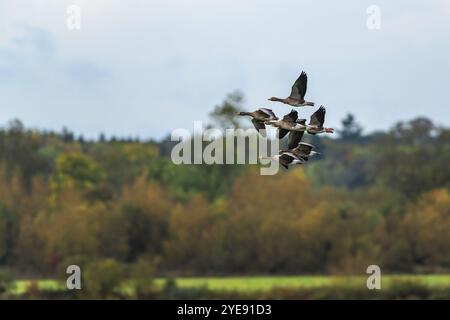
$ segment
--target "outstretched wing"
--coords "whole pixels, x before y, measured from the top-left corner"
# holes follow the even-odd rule
[[[251,120],[254,126],[263,137],[267,136],[266,135],[265,129],[266,129],[264,122],[254,119]]]
[[[288,149],[293,149],[297,147],[301,141],[302,138],[304,134],[304,131],[291,131],[289,135]]]
[[[271,118],[276,119],[277,119],[277,117],[274,112],[270,109],[265,108],[261,108],[259,109],[258,110],[258,111],[263,113]]]
[[[279,163],[284,167],[287,169],[288,169],[289,164],[291,164],[293,160],[297,159],[296,158],[295,155],[286,152],[282,154],[281,155],[279,158]]]
[[[279,139],[283,139],[289,132],[288,130],[283,129],[279,128],[281,129],[278,129],[278,137]]]
[[[283,117],[283,121],[289,123],[295,124],[298,118],[298,112],[294,110],[291,110],[291,112]],[[281,127],[278,131],[278,138],[281,139],[287,135],[289,131],[284,129],[281,129]]]
[[[307,87],[307,75],[303,70],[301,74],[299,77],[295,82],[292,87],[290,97],[299,100],[303,100],[306,93]]]
[[[292,111],[288,114],[287,114],[283,117],[283,121],[287,122],[291,122],[295,123],[297,121],[298,117],[298,112],[294,110],[290,110]]]
[[[313,145],[306,143],[300,143],[295,149],[293,152],[296,156],[301,157],[308,157],[314,147]]]
[[[311,115],[310,122],[309,124],[314,126],[321,127],[322,127],[325,119],[325,116],[326,110],[324,106],[321,106],[320,108]]]

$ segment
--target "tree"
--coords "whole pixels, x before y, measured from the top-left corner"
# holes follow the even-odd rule
[[[141,256],[145,254],[155,256],[162,255],[162,245],[168,236],[168,224],[169,214],[172,207],[171,200],[166,191],[157,184],[147,181],[145,175],[142,175],[129,187],[124,188],[122,198],[119,205],[126,229],[126,234],[129,251],[127,258],[128,261],[134,261]]]
[[[416,201],[414,201],[407,206],[405,214],[399,226],[399,230],[391,241],[394,245],[392,256],[396,256],[398,261],[402,263],[403,267],[407,267],[409,271],[425,271],[432,271],[442,269],[446,269],[450,267],[450,235],[448,231],[450,230],[450,193],[448,189],[436,189],[423,195]]]
[[[15,243],[17,239],[18,227],[18,219],[17,214],[14,214],[0,203],[0,265],[1,265],[7,262],[11,259]]]
[[[87,267],[84,273],[84,280],[83,282],[87,290],[89,297],[97,299],[114,297],[117,293],[116,291],[121,283],[125,280],[126,274],[126,269],[122,264],[112,259],[101,259],[92,262]]]
[[[86,155],[79,153],[67,153],[59,156],[56,161],[56,173],[53,180],[54,186],[57,189],[65,187],[72,187],[84,189],[88,189],[96,185],[104,179],[104,174],[95,161]]]
[[[208,240],[208,235],[214,218],[211,212],[210,207],[203,197],[199,196],[195,196],[184,206],[179,206],[175,208],[172,214],[170,222],[170,237],[165,246],[165,252],[168,263],[171,267],[184,266],[189,270],[197,270],[207,272],[209,258],[207,254],[206,247],[214,246]]]
[[[361,136],[363,129],[356,121],[354,116],[350,113],[348,113],[344,119],[342,121],[342,129],[338,131],[339,134],[342,139],[347,140],[356,140],[361,137]]]
[[[236,115],[237,112],[242,111],[242,103],[244,99],[243,94],[239,91],[234,91],[226,96],[225,100],[223,101],[221,105],[216,106],[214,110],[209,114],[214,124],[223,129],[232,128],[236,128],[240,127],[239,119]]]
[[[404,143],[420,145],[418,144],[424,144],[428,142],[432,139],[432,136],[436,129],[433,123],[429,118],[420,117],[407,122],[400,122],[395,125],[390,131],[391,136],[400,141]]]
[[[13,274],[10,270],[6,269],[1,269],[0,267],[0,298],[4,295],[5,295],[7,299],[7,295],[8,293],[14,285],[14,279],[15,281]]]

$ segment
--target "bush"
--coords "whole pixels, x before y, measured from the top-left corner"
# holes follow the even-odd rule
[[[12,288],[14,284],[14,277],[11,271],[7,269],[0,269],[0,297],[4,295],[7,295],[8,293]]]
[[[117,290],[119,286],[126,277],[125,267],[120,263],[112,259],[104,259],[100,260],[96,260],[88,265],[84,274],[84,285],[90,298],[98,299],[105,298],[113,298],[118,296]]]

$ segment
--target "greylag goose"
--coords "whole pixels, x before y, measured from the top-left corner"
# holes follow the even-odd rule
[[[310,106],[314,106],[315,104],[304,99],[307,89],[307,75],[303,70],[300,76],[295,82],[292,87],[291,92],[289,97],[283,99],[283,98],[272,97],[267,100],[279,102],[290,105],[295,107]]]
[[[327,128],[323,127],[324,122],[325,120],[325,116],[326,110],[324,106],[321,106],[318,110],[311,115],[310,121],[308,125],[307,124],[306,129],[309,134],[326,133],[334,133],[334,129],[332,128]]]
[[[304,131],[306,130],[306,126],[304,121],[303,120],[305,119],[298,120],[298,112],[292,109],[290,113],[285,115],[281,120],[272,120],[266,121],[266,123],[278,128],[279,132],[278,136],[280,140],[281,139],[289,133],[289,131]]]
[[[242,116],[248,116],[252,117],[252,122],[255,128],[264,136],[264,131],[260,131],[260,130],[264,130],[266,129],[265,124],[267,121],[274,121],[278,120],[278,118],[271,109],[261,108],[257,110],[252,112],[238,112],[237,115]]]
[[[306,119],[298,119],[298,112],[292,109],[291,112],[283,117],[283,119],[279,120],[273,120],[266,122],[278,128],[278,138],[281,139],[285,137],[289,132],[289,140],[288,144],[289,149],[295,148],[300,142],[306,129]]]
[[[310,144],[302,142],[294,148],[289,150],[281,150],[279,155],[277,155],[270,157],[261,157],[261,159],[268,159],[278,161],[284,168],[288,169],[290,165],[299,164],[303,164],[307,162],[310,157],[320,153],[312,150],[314,146]]]
[[[268,159],[278,161],[284,168],[288,169],[290,165],[297,164],[302,164],[306,162],[306,160],[302,158],[297,157],[296,155],[291,152],[287,151],[288,152],[282,152],[281,154],[272,156],[273,157],[261,157],[261,159]]]
[[[301,142],[294,148],[287,150],[282,150],[281,153],[285,153],[287,152],[291,153],[297,157],[297,158],[302,159],[307,162],[310,156],[311,157],[320,153],[313,150],[315,146],[311,144],[303,142]]]

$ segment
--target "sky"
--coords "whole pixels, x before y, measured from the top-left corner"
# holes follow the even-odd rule
[[[326,126],[339,128],[341,119],[350,111],[368,132],[389,129],[396,121],[407,121],[419,116],[427,116],[439,125],[450,126],[450,110],[448,103],[450,76],[450,0],[370,0],[325,1],[321,0],[145,0],[0,0],[0,127],[15,118],[22,120],[27,127],[57,130],[65,127],[86,137],[96,137],[101,133],[111,136],[134,136],[160,139],[176,128],[193,129],[193,121],[208,119],[208,114],[229,93],[237,89],[245,94],[245,110],[269,107],[278,115],[288,113],[291,107],[266,100],[271,96],[285,97],[302,69],[309,75],[307,99],[327,107]],[[80,29],[70,30],[67,26],[69,5],[77,5],[81,11]],[[368,8],[374,5],[379,9],[380,29],[368,29],[367,20],[375,17]],[[300,117],[308,118],[315,109],[310,107],[299,110]]]

